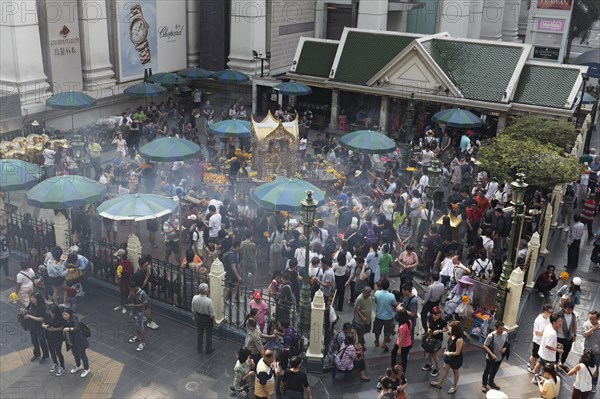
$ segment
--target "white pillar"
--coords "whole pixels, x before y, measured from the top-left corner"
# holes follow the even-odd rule
[[[379,127],[381,132],[386,133],[387,129],[388,110],[389,108],[389,97],[385,96],[384,95],[381,99],[380,112],[379,123]]]
[[[217,326],[221,324],[225,318],[224,299],[224,290],[225,272],[223,263],[216,257],[211,266],[211,270],[209,274],[209,295],[213,303],[215,314],[215,323]]]
[[[530,12],[529,8],[530,0],[520,0],[520,7],[518,23],[518,35],[520,38],[525,39],[527,33],[527,29],[529,18]]]
[[[552,228],[557,226],[557,222],[559,211],[560,205],[562,201],[563,195],[563,186],[564,185],[560,184],[555,186],[553,190],[552,197],[552,203],[551,201],[553,208],[557,211],[553,212],[551,223]]]
[[[448,32],[451,36],[464,38],[469,37],[469,27],[470,23],[469,18],[469,9],[474,4],[468,1],[443,0],[441,7],[441,13],[438,32]],[[482,10],[480,6],[479,11]]]
[[[315,295],[311,307],[311,322],[309,346],[306,354],[308,358],[314,360],[323,358],[322,350],[325,310],[326,308],[322,292],[318,290]]]
[[[337,129],[338,125],[339,109],[339,90],[337,89],[332,89],[331,111],[330,116],[330,121],[329,128],[332,129]]]
[[[548,237],[553,213],[553,209],[551,204],[547,204],[546,211],[544,218],[544,227],[541,238],[541,245],[540,253],[543,257],[550,252],[547,249]]]
[[[69,223],[67,219],[62,212],[57,212],[54,218],[54,223],[55,241],[56,245],[62,248],[64,253],[66,253],[69,247],[69,243],[67,240],[67,235],[66,233],[69,228]]]
[[[482,21],[480,38],[486,40],[501,41],[502,37],[502,30],[504,14],[505,2],[504,0],[484,0]]]
[[[23,0],[18,2],[0,1],[0,45],[3,54],[0,58],[0,89],[9,93],[20,93],[21,105],[29,105],[37,103],[43,103],[47,97],[46,92],[48,88],[47,77],[44,70],[36,0]]]
[[[132,263],[135,271],[138,269],[139,265],[138,261],[141,255],[142,246],[139,238],[134,234],[130,234],[128,238],[127,246],[128,258]]]
[[[506,126],[507,114],[505,113],[500,113],[497,126],[497,130],[496,135],[499,135]]]
[[[326,38],[327,18],[327,5],[326,1],[322,0],[316,0],[315,5],[315,12],[314,33],[314,37],[324,39]]]
[[[199,32],[198,26],[200,18],[199,15],[201,2],[196,0],[187,0],[186,2],[187,10],[186,8],[187,16],[187,63],[188,67],[194,67],[198,65],[200,56],[198,32]]]
[[[112,87],[115,85],[114,73],[113,66],[110,61],[110,57],[108,31],[107,11],[105,2],[93,2],[93,6],[91,6],[92,2],[88,0],[78,0],[79,27],[81,39],[81,55],[83,86],[84,90],[95,90]]]
[[[575,144],[576,144],[577,148],[577,156],[580,157],[583,155],[584,145],[583,138],[581,133],[580,132],[577,136]]]
[[[251,111],[253,115],[256,115],[257,111],[257,100],[258,102],[257,84],[256,80],[253,80],[252,83],[252,111]]]
[[[388,0],[369,0],[359,2],[357,28],[362,29],[383,30],[387,30],[388,6]]]
[[[524,284],[523,282],[524,272],[520,267],[515,267],[511,274],[507,284],[508,292],[505,304],[503,319],[506,329],[509,333],[516,330],[518,328],[517,321],[518,311]]]
[[[528,244],[528,250],[526,262],[529,262],[529,266],[528,271],[526,287],[528,289],[533,289],[536,269],[537,261],[539,255],[540,245],[540,236],[538,232],[535,232],[532,236]]]
[[[254,65],[253,50],[266,57],[266,34],[267,4],[266,0],[235,0],[231,2],[230,29],[230,50],[228,67],[250,75],[254,75]],[[265,68],[268,69],[268,61],[265,61]]]
[[[506,0],[504,6],[502,26],[502,41],[509,42],[519,42],[518,36],[519,24],[519,17],[520,13],[521,1],[519,0]]]

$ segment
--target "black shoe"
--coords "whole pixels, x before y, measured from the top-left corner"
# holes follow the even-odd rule
[[[500,387],[499,386],[494,383],[496,382],[489,382],[488,384],[492,389],[496,390],[500,390]]]
[[[215,350],[215,348],[213,347],[211,348],[206,349],[206,353],[205,351],[206,354],[210,354],[214,352]]]
[[[39,357],[41,356],[35,356],[35,355],[31,358],[31,362],[33,362],[41,358]]]

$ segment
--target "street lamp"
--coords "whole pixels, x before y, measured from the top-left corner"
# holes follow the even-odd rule
[[[304,234],[306,238],[305,261],[303,275],[303,281],[300,298],[301,310],[301,315],[299,323],[300,330],[303,334],[307,334],[310,330],[310,311],[311,303],[310,292],[309,269],[310,243],[308,238],[310,235],[311,228],[313,227],[315,219],[317,204],[313,198],[313,192],[307,189],[306,194],[306,198],[301,201],[302,215],[302,221],[304,230]]]
[[[513,265],[512,261],[519,221],[523,215],[524,197],[528,184],[524,182],[525,176],[523,173],[517,173],[517,179],[511,183],[512,193],[512,199],[511,204],[513,205],[512,216],[512,220],[506,259],[503,264],[502,271],[500,276],[498,285],[502,287],[507,287],[510,276],[513,270]],[[500,289],[497,294],[496,301],[496,317],[498,320],[502,320],[506,295],[506,290]]]

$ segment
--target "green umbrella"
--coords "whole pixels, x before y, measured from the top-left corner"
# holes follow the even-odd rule
[[[172,198],[154,194],[131,194],[129,195],[119,196],[104,202],[97,209],[99,215],[105,218],[118,221],[125,220],[141,221],[158,218],[171,213],[177,208],[177,203]]]
[[[251,123],[247,121],[239,120],[227,120],[216,123],[209,127],[209,130],[215,135],[219,137],[248,138],[251,134]]]
[[[226,69],[228,70],[219,71],[212,74],[212,78],[220,82],[225,83],[241,83],[245,82],[249,80],[249,76],[241,72],[234,70]]]
[[[166,88],[158,84],[152,83],[147,83],[143,83],[135,84],[125,89],[124,92],[127,96],[138,97],[154,97],[162,95],[167,92]]]
[[[479,117],[469,111],[458,108],[453,108],[451,109],[443,110],[433,115],[432,120],[438,124],[445,125],[450,127],[465,128],[470,128],[477,127],[481,125],[481,121]]]
[[[273,211],[297,211],[301,210],[301,206],[300,201],[306,197],[306,191],[309,190],[313,191],[313,197],[319,207],[325,203],[325,192],[312,184],[303,180],[282,178],[279,178],[271,182],[259,186],[251,193],[251,197],[256,204]]]
[[[50,178],[38,184],[26,193],[27,203],[32,206],[48,209],[66,209],[83,206],[97,202],[103,199],[106,193],[106,187],[100,183],[82,176],[74,175],[67,175]]]
[[[96,104],[96,100],[83,92],[71,91],[55,94],[46,100],[46,105],[51,108],[65,110],[71,110],[71,111],[88,108],[93,106]],[[73,112],[71,112],[72,126],[72,132],[75,133],[74,128],[74,117]]]
[[[188,83],[186,79],[177,74],[173,73],[166,72],[164,73],[158,73],[148,77],[147,81],[153,83],[159,84],[163,86],[171,86],[184,85]]]
[[[0,188],[0,192],[8,192],[29,189],[37,184],[38,181],[42,174],[41,168],[37,165],[17,159],[2,159],[0,162],[1,177]]]
[[[189,68],[178,72],[177,74],[181,76],[190,80],[198,80],[207,79],[212,77],[212,72],[201,68],[195,67],[191,68]]]
[[[377,131],[363,130],[357,131],[345,134],[340,140],[340,144],[346,148],[356,151],[371,154],[386,154],[395,150],[396,146],[394,140]]]
[[[174,137],[166,137],[164,138],[156,139],[146,144],[140,148],[140,153],[144,159],[159,162],[169,162],[185,160],[195,158],[201,151],[200,147],[194,142]]]
[[[599,100],[587,92],[583,94],[582,104],[593,104],[597,102]]]
[[[294,82],[285,82],[276,85],[272,88],[279,91],[282,95],[299,96],[308,95],[312,93],[312,89],[310,87],[300,83]]]

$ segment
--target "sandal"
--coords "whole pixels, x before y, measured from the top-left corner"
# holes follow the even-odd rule
[[[432,386],[438,389],[441,389],[442,387],[439,383],[435,381],[431,381],[430,384]]]
[[[446,392],[449,394],[453,394],[457,391],[455,387],[453,386]]]

